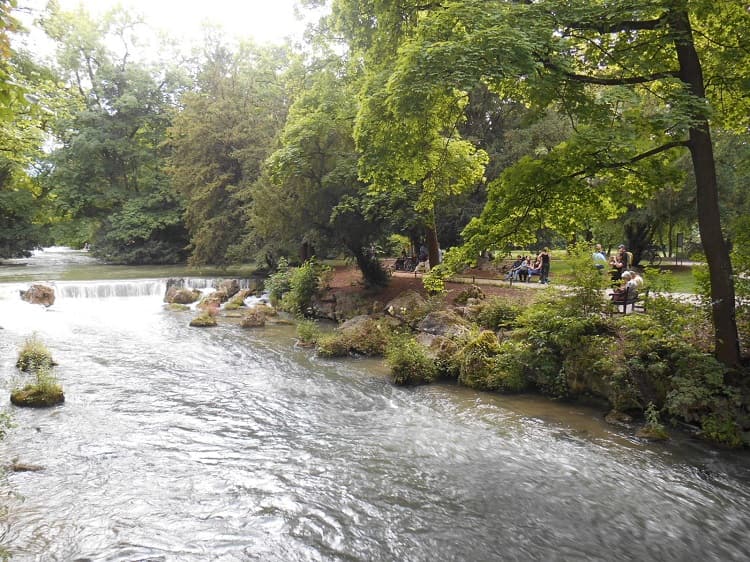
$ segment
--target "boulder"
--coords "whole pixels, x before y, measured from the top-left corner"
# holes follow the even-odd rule
[[[217,291],[202,298],[200,302],[197,304],[197,308],[201,310],[218,310],[221,306],[222,303],[226,301],[226,294],[219,291]]]
[[[188,288],[182,288],[176,286],[168,287],[163,301],[170,304],[177,304],[186,305],[197,301],[201,296],[201,292],[197,290]]]
[[[385,307],[385,312],[390,315],[403,321],[408,322],[412,320],[415,312],[425,306],[426,301],[422,295],[414,291],[408,291],[391,300]]]
[[[239,325],[244,328],[252,328],[265,326],[266,320],[266,316],[263,310],[258,307],[254,307],[248,310],[242,317]]]
[[[40,304],[48,307],[55,303],[55,293],[54,288],[43,284],[32,284],[28,290],[20,292],[22,300],[34,304]]]
[[[482,290],[478,285],[473,284],[468,287],[462,289],[455,299],[455,303],[460,304],[468,304],[470,300],[481,300],[485,299],[485,294]]]
[[[192,327],[212,327],[217,326],[217,322],[215,317],[211,314],[207,313],[202,313],[191,320],[189,324]]]
[[[469,332],[471,328],[469,323],[454,312],[449,310],[440,310],[428,313],[417,325],[417,330],[429,334],[452,338],[460,336]]]
[[[225,301],[237,294],[240,290],[240,285],[239,280],[235,279],[226,279],[218,282],[216,285],[217,292],[221,292],[226,295]]]

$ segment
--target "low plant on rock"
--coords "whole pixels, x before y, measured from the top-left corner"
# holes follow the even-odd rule
[[[189,324],[192,327],[213,327],[217,325],[216,314],[212,314],[210,309],[205,311],[191,320]]]
[[[395,336],[389,340],[385,356],[387,364],[390,368],[393,382],[398,385],[411,385],[427,383],[433,381],[437,376],[438,370],[434,360],[427,355],[425,348],[421,345],[411,336]]]
[[[653,402],[650,402],[647,407],[645,413],[645,423],[641,429],[635,434],[639,437],[652,440],[663,440],[668,439],[669,436],[663,424],[661,423],[658,410]]]
[[[339,333],[331,333],[319,337],[316,343],[316,354],[320,357],[328,358],[345,357],[350,356],[350,345],[348,339]]]
[[[16,364],[16,367],[22,371],[28,372],[32,372],[42,368],[49,368],[55,365],[50,352],[44,343],[38,337],[34,334],[26,339],[24,344],[20,351]]]
[[[296,326],[296,332],[299,342],[301,345],[310,347],[315,345],[320,336],[320,329],[318,324],[316,321],[309,319],[301,319]]]
[[[20,389],[14,389],[11,393],[11,402],[17,406],[40,407],[52,406],[60,403],[64,401],[64,396],[62,388],[58,381],[51,371],[51,366],[45,365],[35,369],[34,373],[36,378],[35,382],[26,385]]]

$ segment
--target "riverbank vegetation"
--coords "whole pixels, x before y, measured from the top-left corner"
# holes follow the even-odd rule
[[[699,284],[700,310],[650,298],[646,316],[603,315],[597,287],[586,287],[571,265],[569,285],[574,292],[525,307],[494,301],[476,307],[475,326],[441,352],[444,374],[478,388],[514,390],[526,388],[564,397],[595,372],[607,383],[601,392],[616,405],[655,406],[657,413],[697,422],[729,443],[738,401],[746,406],[750,347],[750,251],[747,83],[750,54],[739,39],[750,23],[750,14],[741,0],[598,2],[579,0],[362,3],[354,0],[332,0],[307,49],[229,41],[212,32],[189,57],[166,43],[152,45],[150,58],[138,58],[136,44],[155,39],[138,36],[140,17],[117,8],[95,19],[82,9],[69,13],[52,1],[35,22],[57,49],[52,62],[13,46],[20,31],[15,0],[0,0],[0,258],[23,256],[37,246],[52,243],[83,247],[112,264],[184,263],[225,267],[252,263],[269,273],[270,298],[294,314],[309,315],[324,258],[343,257],[358,267],[365,290],[388,286],[388,271],[378,258],[425,249],[433,267],[423,282],[430,293],[440,295],[451,276],[518,249],[569,251],[577,242],[601,242],[608,252],[625,242],[638,268],[649,254],[689,257],[706,264]],[[323,354],[376,351],[387,354],[404,381],[413,381],[423,361],[406,362],[411,339],[386,350],[399,334],[390,321],[358,326],[369,338],[367,345],[343,336],[321,336],[316,343]],[[480,329],[505,334],[496,343]],[[404,322],[413,330],[423,319]]]
[[[750,418],[747,407],[750,390],[742,373],[728,369],[713,356],[710,334],[710,316],[706,307],[676,301],[654,284],[642,312],[620,314],[601,290],[606,278],[588,262],[588,255],[581,251],[573,261],[576,283],[563,289],[532,290],[522,287],[499,296],[486,296],[480,286],[465,286],[458,294],[423,297],[416,293],[405,293],[370,314],[354,316],[331,332],[320,334],[307,319],[299,324],[298,335],[323,358],[360,356],[383,357],[389,367],[394,384],[411,385],[448,380],[478,390],[508,393],[536,392],[557,400],[597,399],[613,410],[612,416],[619,420],[632,418],[642,425],[639,433],[643,438],[663,439],[670,428],[690,428],[708,440],[734,447],[749,444]]]

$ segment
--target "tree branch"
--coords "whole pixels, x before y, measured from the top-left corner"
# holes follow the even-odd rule
[[[613,169],[622,168],[648,158],[676,147],[689,147],[690,141],[685,140],[675,141],[662,145],[623,161],[606,163],[601,163],[595,168],[600,169]],[[592,168],[587,168],[571,174],[567,178],[575,178],[588,175],[592,170]]]
[[[567,24],[567,28],[584,30],[595,31],[601,34],[606,34],[630,31],[649,30],[655,30],[666,25],[667,19],[666,13],[656,19],[650,20],[637,20],[616,22],[608,25],[602,23],[584,22],[572,22]]]
[[[618,78],[609,78],[583,75],[567,72],[562,73],[567,77],[572,80],[583,83],[609,86],[641,84],[653,82],[653,81],[666,78],[679,78],[679,71],[665,71],[642,76],[637,76]]]

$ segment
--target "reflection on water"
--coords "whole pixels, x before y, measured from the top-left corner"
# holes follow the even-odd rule
[[[379,361],[325,361],[294,347],[294,329],[281,325],[254,332],[226,322],[214,329],[188,328],[190,313],[165,311],[158,295],[61,298],[48,310],[15,300],[9,285],[0,289],[0,391],[7,394],[16,376],[13,364],[20,344],[36,330],[60,363],[56,371],[66,391],[66,404],[47,410],[14,409],[16,427],[0,446],[0,458],[45,466],[43,472],[8,473],[0,483],[4,514],[0,514],[0,543],[18,560],[637,560],[745,560],[748,546],[750,487],[746,455],[709,451],[689,442],[653,447],[629,439],[601,423],[600,413],[529,397],[505,397],[444,385],[404,389],[391,386]]]

